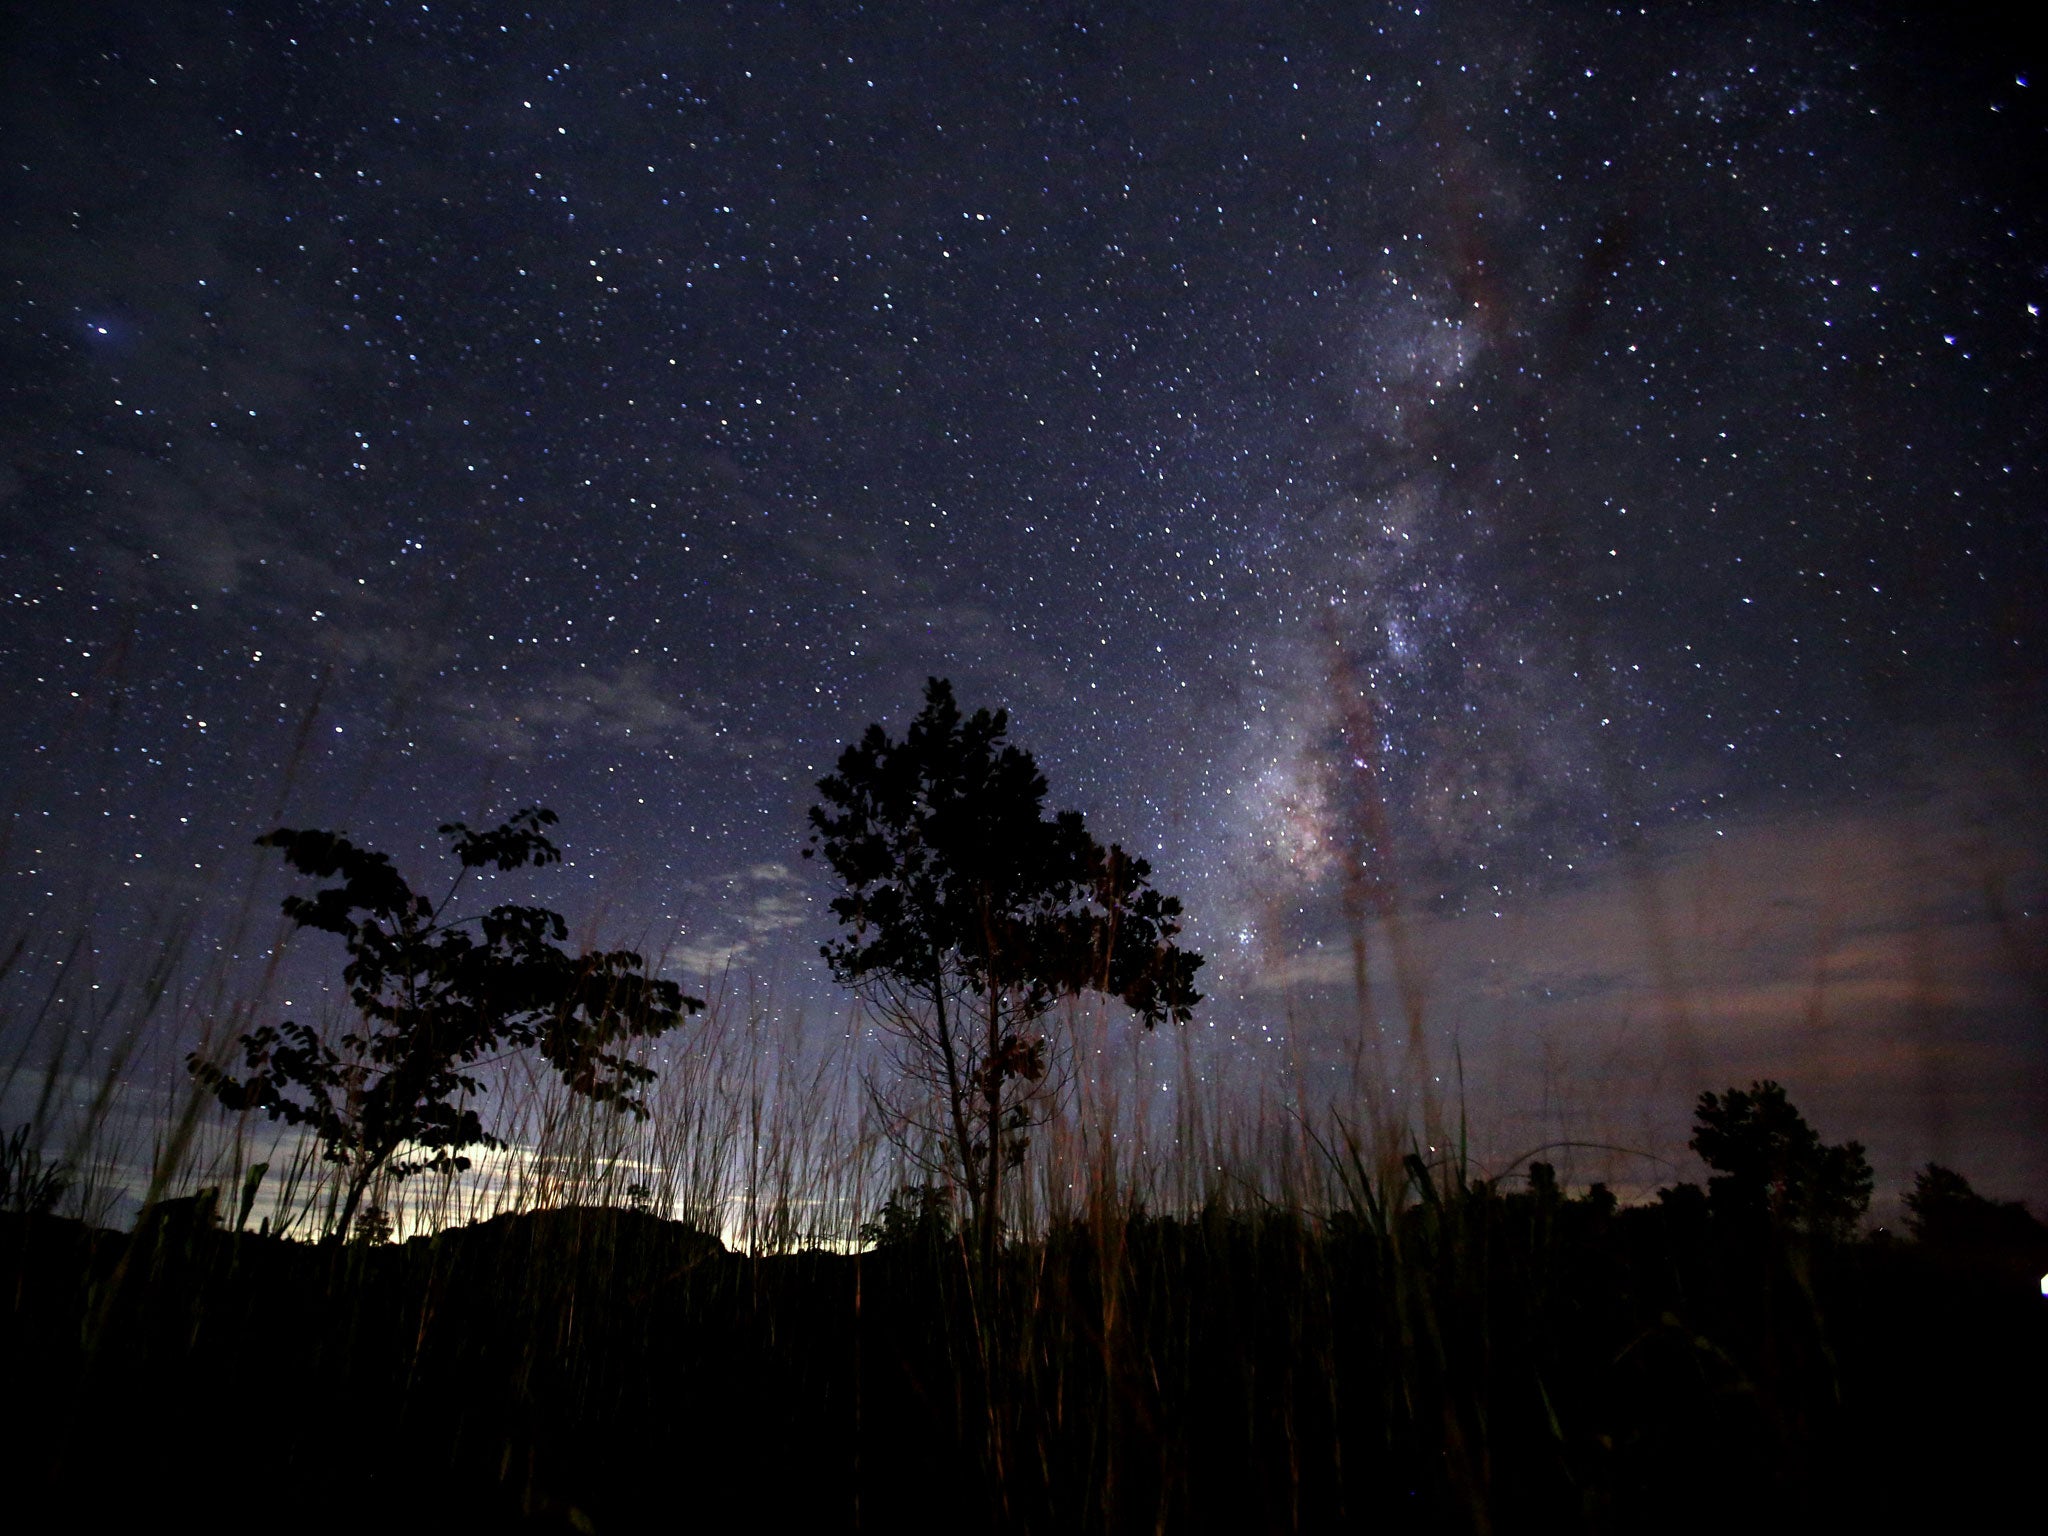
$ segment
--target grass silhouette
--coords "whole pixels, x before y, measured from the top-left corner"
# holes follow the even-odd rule
[[[2040,1227],[1930,1168],[1916,1241],[1811,1226],[1681,1184],[1649,1204],[1564,1186],[1536,1156],[1484,1177],[1469,1163],[1456,1095],[1389,1090],[1382,1066],[1361,1058],[1330,1100],[1236,1099],[1198,1073],[1183,1034],[1178,1090],[1156,1111],[1156,1068],[1124,1055],[1101,1014],[1075,1005],[1058,1022],[1074,1071],[1006,1191],[999,1243],[862,1083],[844,1027],[820,1027],[743,975],[727,975],[690,1028],[642,1045],[648,1116],[625,1119],[517,1058],[490,1065],[476,1098],[501,1144],[463,1171],[370,1183],[353,1241],[336,1241],[345,1176],[303,1131],[221,1111],[180,1065],[272,1014],[276,958],[252,986],[166,932],[134,975],[89,984],[90,932],[17,942],[4,958],[7,1199],[0,1201],[0,1380],[6,1383],[0,1474],[23,1527],[282,1522],[296,1529],[657,1531],[720,1524],[786,1529],[1068,1532],[1768,1530],[1958,1518],[2020,1498],[2046,1422],[2024,1393],[2048,1365]]]
[[[727,986],[689,1049],[669,1052],[644,1125],[593,1112],[534,1076],[500,1085],[511,1153],[431,1192],[384,1188],[401,1241],[310,1242],[332,1218],[334,1172],[289,1144],[259,1144],[260,1122],[167,1121],[141,1174],[151,1202],[130,1232],[83,1218],[82,1181],[51,1210],[0,1215],[11,1504],[105,1529],[164,1518],[281,1519],[298,1528],[656,1530],[727,1520],[779,1528],[1066,1531],[1766,1529],[1961,1509],[2018,1488],[2041,1416],[2005,1388],[2048,1366],[2048,1316],[2034,1291],[2030,1239],[1970,1250],[1740,1222],[1693,1190],[1642,1207],[1560,1187],[1542,1162],[1491,1185],[1394,1125],[1296,1108],[1248,1123],[1187,1095],[1168,1145],[1142,1146],[1112,1084],[1069,1103],[1014,1197],[995,1276],[979,1279],[973,1232],[940,1188],[884,1219],[908,1168],[861,1113],[832,1054],[810,1051],[764,996]],[[111,1162],[77,1137],[38,1169]]]

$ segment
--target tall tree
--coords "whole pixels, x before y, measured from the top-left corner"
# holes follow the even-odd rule
[[[1860,1141],[1824,1145],[1776,1081],[1764,1080],[1720,1094],[1702,1092],[1696,1108],[1696,1127],[1690,1145],[1716,1174],[1709,1180],[1709,1195],[1716,1208],[1737,1217],[1768,1217],[1773,1222],[1825,1235],[1846,1236],[1869,1205],[1874,1180]]]
[[[976,1220],[984,1270],[993,1262],[1005,1172],[1021,1161],[1048,1067],[1045,1018],[1058,1001],[1090,991],[1125,1002],[1147,1027],[1186,1021],[1201,998],[1193,983],[1203,957],[1177,946],[1182,904],[1152,888],[1148,862],[1094,841],[1078,812],[1045,813],[1047,785],[1031,754],[1007,742],[1007,713],[983,709],[963,718],[948,681],[930,679],[922,711],[897,742],[877,723],[842,753],[834,773],[820,781],[805,858],[821,853],[839,888],[830,905],[841,934],[821,948],[835,978],[857,990],[897,1042],[894,1106],[912,1133],[941,1148]]]
[[[632,1041],[656,1037],[704,1005],[670,981],[648,975],[641,955],[627,950],[570,953],[564,918],[539,906],[499,905],[467,918],[451,911],[469,873],[491,865],[502,871],[559,863],[560,853],[543,830],[558,819],[550,810],[528,807],[488,832],[453,823],[440,827],[461,867],[438,904],[413,891],[384,854],[366,850],[329,831],[280,829],[258,838],[302,875],[340,883],[283,899],[283,912],[299,926],[341,936],[349,958],[342,977],[363,1025],[331,1044],[310,1026],[288,1020],[240,1036],[241,1073],[192,1053],[187,1069],[231,1111],[256,1110],[314,1132],[326,1158],[345,1168],[345,1196],[334,1233],[345,1237],[363,1195],[380,1172],[401,1178],[423,1170],[466,1170],[470,1146],[500,1147],[468,1099],[483,1088],[476,1071],[488,1059],[535,1048],[572,1091],[639,1117],[647,1112],[639,1092],[655,1075],[623,1050]]]

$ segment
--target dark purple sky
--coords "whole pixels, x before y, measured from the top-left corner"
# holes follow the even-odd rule
[[[5,904],[37,954],[88,920],[108,976],[178,913],[234,905],[269,824],[338,825],[424,867],[436,821],[553,805],[572,864],[549,893],[580,920],[695,973],[731,960],[824,1007],[821,894],[795,858],[811,783],[869,719],[906,720],[929,673],[1011,713],[1063,802],[1151,856],[1207,954],[1216,1058],[1252,1078],[1321,1072],[1359,1032],[1345,870],[1369,861],[1423,958],[1434,1063],[1465,1049],[1469,1093],[1504,1145],[1563,1131],[1672,1143],[1699,1088],[1776,1074],[1830,1135],[1870,1139],[1886,1183],[1935,1154],[1997,1191],[2048,1198],[2042,831],[2044,121],[2027,38],[1857,6],[1045,6],[611,5],[9,6],[0,119],[0,603]],[[1377,927],[1372,1012],[1399,1028]]]

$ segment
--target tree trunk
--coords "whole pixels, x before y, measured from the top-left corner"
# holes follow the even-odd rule
[[[380,1169],[396,1149],[395,1144],[378,1153],[351,1175],[344,1204],[336,1228],[330,1237],[337,1242],[346,1240],[352,1221],[362,1197]]]
[[[986,1082],[983,1093],[986,1124],[986,1143],[980,1241],[980,1265],[992,1307],[1000,1200],[1000,1188],[1003,1160],[1001,1142],[1001,1104],[1003,1077],[999,1053],[1001,1042],[1001,1011],[993,981],[988,990],[988,1027],[983,1066]]]
[[[981,1190],[966,1109],[967,1090],[960,1077],[959,1066],[945,1004],[943,964],[935,958],[932,984],[937,1036],[946,1080],[947,1104],[957,1158],[967,1192],[969,1210],[978,1209]]]
[[[338,1222],[330,1237],[333,1242],[342,1243],[346,1241],[352,1220],[361,1199],[375,1171],[375,1165],[371,1165],[351,1177]]]

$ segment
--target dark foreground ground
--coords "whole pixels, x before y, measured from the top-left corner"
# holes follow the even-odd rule
[[[2024,1530],[2040,1523],[2048,1319],[2032,1251],[1948,1251],[1878,1241],[1829,1246],[1717,1224],[1704,1212],[1519,1197],[1424,1207],[1383,1232],[1345,1221],[1311,1231],[1290,1219],[1133,1222],[1069,1230],[1009,1256],[994,1309],[974,1304],[955,1245],[932,1239],[864,1257],[739,1258],[691,1229],[622,1211],[570,1210],[503,1219],[400,1245],[318,1248],[163,1218],[128,1236],[49,1218],[0,1217],[0,1465],[10,1529],[61,1529],[487,1530],[1680,1531],[1967,1528],[1994,1510]]]

